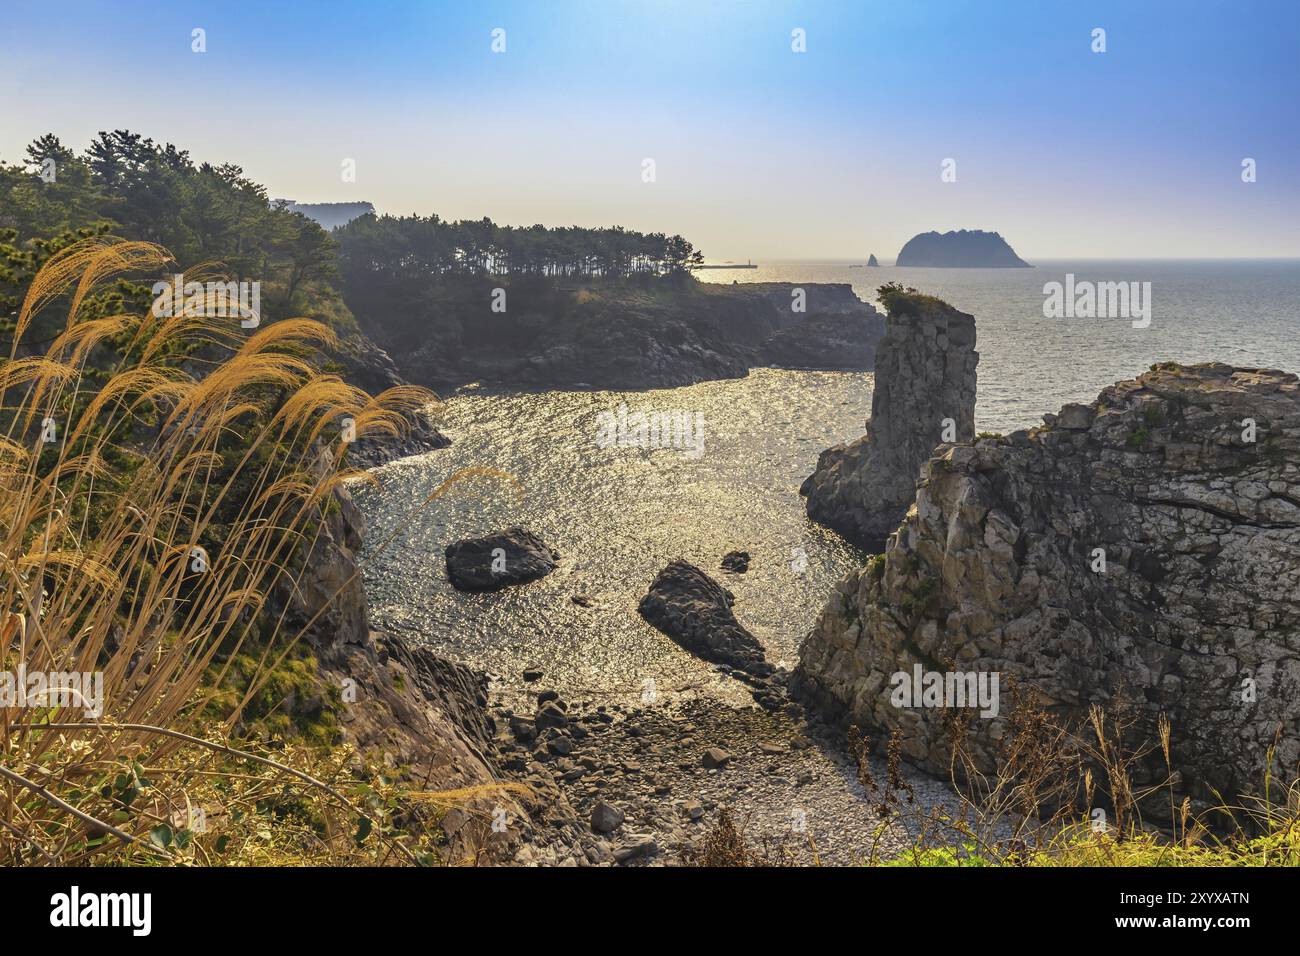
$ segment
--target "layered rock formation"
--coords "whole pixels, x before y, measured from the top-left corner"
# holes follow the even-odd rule
[[[886,537],[896,529],[914,498],[918,469],[942,440],[968,441],[973,438],[977,361],[974,318],[934,298],[896,289],[887,299],[886,333],[876,350],[872,411],[864,438],[823,451],[813,472],[799,490],[807,499],[808,516],[829,526],[869,550],[881,551]]]
[[[1106,389],[1091,406],[1069,405],[1040,429],[945,448],[926,464],[914,507],[882,556],[842,583],[802,648],[794,686],[829,712],[881,736],[898,730],[906,756],[942,775],[949,771],[945,708],[898,708],[891,703],[891,675],[914,669],[998,674],[1036,692],[1065,723],[1084,721],[1089,707],[1123,697],[1137,710],[1131,741],[1156,744],[1158,715],[1169,715],[1177,791],[1210,803],[1261,786],[1269,747],[1276,742],[1275,779],[1294,779],[1300,746],[1300,381],[1283,372],[1212,365],[1181,367],[1170,364]],[[971,719],[971,753],[983,770],[992,770],[1008,707],[998,719]],[[1162,780],[1165,760],[1158,747],[1134,770],[1137,784]]]
[[[997,233],[978,230],[958,230],[941,234],[933,231],[919,234],[908,241],[897,255],[896,266],[902,267],[985,268],[1028,268],[1032,266],[1018,257],[1008,243]]]

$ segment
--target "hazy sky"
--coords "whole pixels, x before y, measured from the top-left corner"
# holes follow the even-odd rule
[[[382,211],[524,223],[611,225],[684,234],[712,258],[893,257],[909,236],[928,229],[979,228],[1000,231],[1023,257],[1300,256],[1300,3],[1295,0],[1120,0],[1112,3],[1057,0],[762,2],[575,0],[357,2],[194,2],[6,0],[0,13],[0,159],[17,162],[27,141],[49,130],[78,150],[100,129],[127,128],[187,149],[196,160],[236,162],[277,197],[309,201],[370,200]],[[191,52],[192,29],[205,29],[207,53]],[[1241,162],[1257,161],[1257,182],[1242,183]],[[506,53],[492,53],[492,29],[505,29]],[[956,182],[941,182],[941,162],[956,159]],[[1091,52],[1096,27],[1106,30],[1106,53]],[[356,161],[356,183],[341,181],[344,159]],[[806,53],[791,50],[795,28],[806,30]],[[645,158],[655,161],[656,182],[641,181]]]

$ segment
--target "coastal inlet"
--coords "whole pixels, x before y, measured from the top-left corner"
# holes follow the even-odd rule
[[[466,390],[448,399],[438,421],[453,445],[376,470],[379,487],[359,483],[351,489],[369,524],[362,560],[373,626],[403,634],[445,656],[488,672],[506,704],[524,698],[523,669],[536,666],[562,695],[639,703],[650,689],[657,695],[703,695],[736,703],[750,700],[747,688],[690,655],[645,622],[635,610],[658,571],[678,556],[698,565],[735,594],[737,618],[763,642],[769,661],[788,668],[836,582],[863,562],[863,555],[829,531],[808,521],[797,489],[824,447],[860,435],[871,397],[871,374],[757,369],[745,378],[643,392],[564,391],[502,394]],[[447,582],[443,551],[453,540],[499,531],[512,525],[526,526],[561,555],[558,569],[541,580],[489,594],[462,593]],[[625,447],[609,441],[608,423],[622,408],[695,424],[687,447]],[[492,477],[469,477],[426,506],[420,504],[453,472],[474,467],[498,469],[514,476],[522,489]],[[732,549],[751,553],[748,572],[725,573],[719,562]]]

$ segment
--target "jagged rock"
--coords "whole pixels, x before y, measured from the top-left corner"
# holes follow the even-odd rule
[[[683,560],[676,560],[658,574],[638,608],[641,616],[688,651],[707,660],[761,675],[771,673],[771,665],[765,662],[762,644],[737,621],[731,609],[734,599],[732,593],[719,585],[698,568]]]
[[[412,779],[415,786],[451,790],[498,783],[491,742],[496,728],[487,712],[487,680],[484,675],[411,645],[394,635],[375,632],[363,643],[340,643],[321,656],[320,677],[329,685],[345,689],[338,715],[343,739],[375,765],[391,767],[401,779]],[[471,824],[474,816],[486,815],[504,809],[512,820],[524,818],[524,810],[511,794],[499,793],[467,799],[458,813],[438,814],[416,809],[405,826],[413,832],[440,827],[454,858],[480,850],[486,838],[490,859],[509,852],[520,836],[518,827],[508,833],[483,835]]]
[[[398,436],[377,436],[359,439],[348,446],[347,454],[348,464],[356,467],[373,468],[403,458],[412,457],[449,446],[451,442],[436,427],[428,412],[419,409],[407,415],[405,430]]]
[[[614,857],[616,861],[621,862],[644,856],[652,856],[658,853],[658,845],[653,836],[648,834],[631,834],[627,842],[614,850]]]
[[[608,833],[612,832],[622,825],[625,815],[622,811],[602,799],[596,802],[591,812],[591,829],[597,833]]]
[[[1091,705],[1126,699],[1137,720],[1126,739],[1155,747],[1133,770],[1136,787],[1160,782],[1166,773],[1158,741],[1157,716],[1168,714],[1177,793],[1211,804],[1259,789],[1265,778],[1268,748],[1276,742],[1274,777],[1290,779],[1300,758],[1300,381],[1292,374],[1214,364],[1180,368],[1171,363],[1104,390],[1092,405],[1067,407],[1051,427],[944,449],[926,464],[914,507],[882,557],[843,581],[802,648],[792,687],[834,717],[859,724],[878,740],[898,730],[906,757],[942,774],[950,767],[944,708],[893,707],[891,676],[915,668],[998,674],[1004,697],[1009,678],[1044,702],[1053,714],[1067,722],[1083,722]],[[992,771],[1010,705],[1003,700],[998,718],[971,718],[969,750],[982,772]]]
[[[537,710],[534,722],[538,731],[550,728],[561,728],[567,725],[568,717],[562,705],[557,701],[552,701],[543,702]]]
[[[375,467],[400,458],[421,454],[450,445],[450,440],[439,432],[428,412],[420,410],[406,416],[406,426],[400,435],[363,437],[348,446],[348,465],[367,468]],[[333,354],[333,359],[342,365],[345,381],[375,396],[388,389],[409,384],[401,375],[389,354],[362,333],[356,333],[343,340]]]
[[[875,315],[874,308],[859,300],[848,283],[747,283],[732,285],[698,282],[612,285],[512,284],[509,309],[485,326],[482,319],[494,280],[483,279],[488,285],[468,280],[439,290],[437,310],[428,309],[427,292],[416,286],[397,294],[382,282],[364,283],[366,288],[387,290],[373,298],[361,287],[349,287],[348,301],[362,328],[394,356],[400,373],[415,383],[434,388],[452,387],[474,381],[512,386],[572,387],[581,383],[597,388],[620,390],[673,387],[722,378],[738,378],[765,361],[762,344],[775,331],[804,324],[808,316]],[[793,309],[794,290],[801,290],[802,313]],[[809,337],[819,337],[818,326],[808,325]],[[813,344],[814,354],[828,351]]]
[[[738,551],[732,551],[723,556],[721,563],[721,567],[724,571],[737,574],[743,574],[747,572],[751,556],[748,552]]]
[[[882,551],[885,538],[895,531],[914,498],[919,468],[945,436],[968,442],[973,438],[977,363],[975,319],[930,296],[900,294],[890,298],[886,334],[877,351],[871,415],[864,438],[823,451],[813,474],[800,487],[810,517],[827,525],[869,550]],[[945,424],[951,420],[950,435],[945,435]]]
[[[732,756],[723,749],[714,747],[706,750],[702,755],[701,764],[705,769],[721,769],[731,762]]]
[[[560,556],[529,531],[520,527],[512,527],[503,532],[478,539],[464,539],[447,546],[445,552],[448,580],[458,589],[469,591],[493,591],[514,584],[529,582],[543,577],[553,571]]]
[[[317,649],[328,649],[341,644],[366,644],[370,634],[367,601],[356,560],[364,532],[364,519],[347,490],[339,485],[332,492],[333,508],[315,508],[315,518],[321,531],[310,538],[310,546],[299,549],[294,559],[270,588],[265,614],[268,626],[288,634],[299,635]],[[313,465],[323,474],[329,469],[328,452],[321,446]]]
[[[879,263],[877,259],[874,254],[871,254],[867,263],[867,267],[879,267]]]

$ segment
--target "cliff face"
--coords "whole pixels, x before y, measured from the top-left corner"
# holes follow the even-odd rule
[[[366,468],[374,467],[402,458],[420,454],[450,445],[450,440],[439,431],[428,414],[421,412],[408,417],[408,431],[400,436],[377,436],[358,440],[348,449],[348,465]],[[373,342],[363,332],[345,338],[331,358],[342,365],[345,380],[372,395],[377,395],[387,389],[409,384],[402,376],[389,354]]]
[[[1300,751],[1300,381],[1283,372],[1212,365],[1185,368],[1169,365],[1106,389],[1091,406],[1068,405],[1043,428],[946,448],[926,464],[914,507],[881,558],[843,582],[803,646],[795,684],[822,707],[877,734],[899,730],[906,755],[939,774],[949,770],[943,707],[911,708],[891,704],[891,675],[912,670],[982,672],[1034,688],[1060,718],[1078,720],[1119,693],[1137,710],[1133,740],[1155,741],[1158,714],[1171,717],[1173,766],[1180,773],[1179,789],[1200,801],[1257,789],[1265,778],[1266,750],[1278,735],[1275,771],[1290,780]],[[971,720],[975,757],[989,770],[1008,707],[999,718]],[[1137,783],[1165,776],[1159,747],[1137,770]]]
[[[823,451],[814,472],[803,484],[799,492],[807,497],[808,515],[870,550],[881,551],[885,538],[897,528],[913,500],[919,467],[945,438],[965,442],[973,439],[977,361],[974,318],[934,298],[916,295],[896,298],[885,323],[885,335],[876,349],[872,411],[864,438]]]
[[[354,745],[372,767],[385,767],[424,790],[454,790],[500,783],[493,747],[494,723],[488,713],[488,681],[484,675],[435,655],[396,636],[370,630],[366,598],[355,558],[364,536],[364,520],[345,489],[336,488],[332,505],[319,518],[322,530],[299,570],[289,570],[269,593],[267,621],[282,622],[281,632],[295,634],[300,628],[316,654],[322,691],[304,705],[337,707],[336,716],[345,742]],[[529,829],[529,814],[511,794],[497,792],[467,800],[454,811],[441,816],[414,805],[407,822],[411,830],[442,829],[440,840],[450,861],[485,851],[489,858],[508,856]],[[507,832],[497,834],[481,823],[503,808],[514,823]]]
[[[447,284],[423,297],[405,300],[400,290],[366,301],[354,289],[347,300],[365,330],[395,358],[398,373],[411,381],[433,388],[453,387],[472,381],[511,386],[562,388],[582,384],[611,389],[664,388],[744,375],[762,364],[870,368],[871,350],[880,334],[878,312],[855,296],[849,284],[744,283],[728,285],[691,280],[595,284],[570,289],[556,283],[484,277]],[[504,311],[491,311],[494,287],[505,289]],[[803,311],[794,312],[794,289],[803,289]],[[856,344],[848,353],[842,347],[848,340]]]
[[[961,230],[944,233],[930,232],[919,234],[907,242],[899,253],[896,262],[898,267],[995,268],[1030,268],[1029,264],[1018,257],[1010,246],[998,233],[975,230]]]

